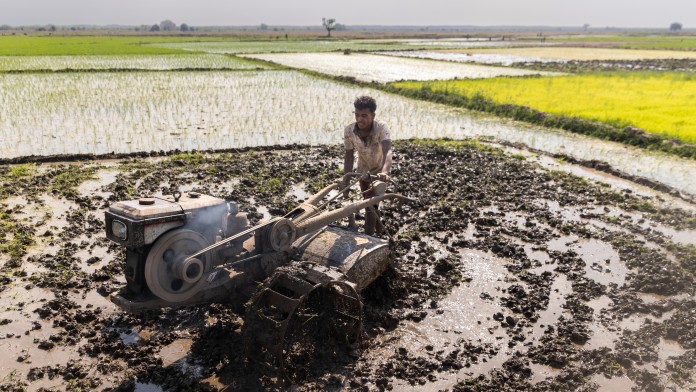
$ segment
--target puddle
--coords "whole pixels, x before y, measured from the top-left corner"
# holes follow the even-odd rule
[[[472,341],[486,343],[495,343],[495,336],[484,327],[492,322],[491,315],[502,310],[499,301],[499,288],[506,284],[500,279],[508,273],[505,267],[505,261],[483,252],[471,250],[466,250],[461,255],[464,270],[472,277],[471,281],[453,289],[452,293],[439,302],[438,314],[431,315],[417,325],[425,330],[456,331],[456,339],[462,338]],[[424,334],[432,338],[429,343],[437,343],[431,334]],[[487,299],[480,298],[484,293],[493,298]]]
[[[135,385],[134,392],[164,392],[164,390],[158,385],[149,383],[145,383],[135,382]]]
[[[658,347],[658,365],[666,366],[668,358],[683,355],[688,351],[686,349],[682,348],[678,342],[661,338]]]
[[[529,337],[537,340],[541,338],[548,326],[555,325],[564,312],[563,305],[566,303],[565,296],[572,292],[572,283],[562,274],[555,276],[554,282],[551,286],[549,296],[549,302],[547,308],[539,312],[539,317],[537,322],[531,327],[532,331]]]
[[[549,378],[552,378],[560,374],[563,371],[560,369],[556,369],[549,366],[544,365],[530,362],[529,367],[532,371],[531,382],[532,384],[536,384]]]
[[[48,290],[36,288],[28,290],[23,287],[13,286],[5,290],[0,298],[0,319],[10,319],[10,323],[0,326],[0,345],[4,353],[0,357],[0,375],[7,375],[14,371],[18,379],[25,379],[30,369],[34,367],[52,366],[65,363],[71,360],[79,361],[83,360],[74,348],[57,346],[49,350],[39,349],[36,341],[48,341],[52,335],[57,335],[61,331],[53,328],[52,321],[42,319],[34,310],[41,307],[46,299],[53,299],[53,294]],[[40,388],[60,388],[63,381],[59,378],[52,380],[45,378],[31,383],[33,390]],[[24,361],[16,361],[20,357],[25,357]]]
[[[47,194],[43,194],[39,197],[45,204],[48,211],[50,211],[50,218],[46,221],[42,227],[53,230],[55,230],[65,225],[65,218],[70,211],[78,208],[77,204],[71,201],[65,199],[53,197]]]
[[[269,210],[267,206],[260,205],[256,202],[255,198],[251,197],[249,200],[249,204],[250,204],[255,208],[256,212],[262,215],[261,219],[260,220],[262,221],[268,219],[272,217],[272,215]]]
[[[99,170],[96,175],[97,179],[85,181],[77,187],[77,192],[83,195],[99,196],[106,200],[113,193],[102,191],[103,186],[115,182],[119,171],[115,165],[111,165],[111,168]]]
[[[126,345],[131,345],[139,342],[141,339],[139,335],[136,331],[132,330],[127,330],[129,331],[121,332],[120,331],[119,336],[122,342]]]
[[[289,198],[293,198],[295,200],[300,203],[308,199],[308,198],[313,195],[305,190],[305,184],[306,183],[302,182],[297,184],[292,185],[290,189],[285,196]]]
[[[676,310],[672,310],[662,314],[659,318],[652,315],[646,314],[635,314],[623,319],[618,322],[618,327],[622,330],[637,330],[649,320],[653,323],[665,321],[673,316]]]
[[[547,271],[552,272],[556,266],[554,261],[553,261],[545,250],[535,250],[534,248],[535,246],[531,244],[526,243],[523,245],[525,253],[530,260],[538,262],[540,266],[531,269],[531,273],[540,274]]]
[[[565,252],[571,248],[578,240],[580,238],[574,235],[566,236],[565,235],[558,238],[553,239],[548,242],[548,249],[551,251]]]
[[[586,305],[592,308],[593,310],[594,319],[589,326],[589,330],[592,331],[590,338],[583,346],[584,349],[589,350],[607,347],[613,351],[616,343],[620,337],[621,334],[615,323],[610,323],[610,325],[605,325],[600,322],[598,318],[602,309],[608,308],[613,302],[608,296],[604,295],[586,303]]]
[[[456,345],[458,341],[469,341],[475,344],[488,344],[497,349],[498,353],[490,358],[480,354],[478,362],[457,372],[436,374],[437,380],[422,386],[413,386],[401,380],[393,380],[394,390],[405,391],[435,391],[451,388],[461,379],[474,377],[479,374],[483,374],[503,364],[518,347],[509,348],[504,344],[506,334],[504,329],[500,328],[500,323],[492,319],[493,314],[501,312],[505,315],[511,315],[510,311],[500,305],[500,289],[508,285],[501,279],[508,274],[505,265],[505,260],[496,257],[489,253],[473,250],[466,250],[461,253],[463,268],[473,279],[454,288],[450,294],[438,302],[438,309],[429,311],[425,319],[418,323],[412,322],[403,322],[396,330],[378,337],[383,343],[382,347],[370,354],[380,357],[388,357],[393,353],[394,347],[403,345],[409,348],[409,353],[426,355],[426,346],[430,345],[434,346],[434,351],[445,350]]]
[[[177,339],[168,345],[164,347],[160,350],[159,354],[163,362],[164,368],[173,364],[182,365],[186,362],[186,358],[190,350],[192,343],[192,339]]]
[[[651,198],[651,202],[655,203],[664,207],[681,208],[691,212],[696,212],[696,205],[687,201],[633,182],[626,179],[619,178],[605,172],[579,165],[571,164],[551,157],[546,155],[536,155],[531,157],[545,169],[559,170],[591,180],[610,185],[612,190],[617,191],[629,190],[636,195]],[[526,150],[509,147],[505,149],[512,153],[530,156]]]
[[[614,250],[612,246],[602,241],[594,239],[587,240],[583,239],[572,247],[579,255],[585,263],[585,269],[586,277],[604,285],[614,283],[619,286],[623,285],[628,271],[625,265],[620,261],[619,254]]]
[[[625,376],[608,378],[600,374],[598,374],[591,377],[590,381],[597,384],[599,388],[597,389],[600,391],[625,392],[631,392],[637,385],[631,380]]]
[[[84,309],[86,304],[92,306],[88,309],[101,309],[102,315],[106,316],[117,313],[121,310],[107,298],[101,295],[95,290],[89,290],[91,291],[77,293],[71,292],[69,293],[68,298],[79,304],[83,304]]]

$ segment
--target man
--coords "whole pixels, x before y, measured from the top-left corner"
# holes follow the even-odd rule
[[[392,162],[392,149],[390,133],[387,127],[382,121],[375,119],[376,107],[376,101],[371,96],[360,96],[354,102],[354,112],[356,121],[345,128],[344,135],[345,154],[344,159],[344,172],[353,172],[355,152],[356,150],[358,155],[357,172],[368,172],[373,175],[377,175],[379,179],[385,182],[389,181]],[[374,233],[377,218],[373,209],[367,209],[365,217],[365,232],[370,235]],[[371,185],[369,181],[360,181],[360,186],[365,199],[373,196],[367,191]],[[355,226],[354,219],[350,219],[350,225]]]

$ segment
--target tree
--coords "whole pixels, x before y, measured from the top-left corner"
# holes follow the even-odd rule
[[[154,24],[150,27],[149,31],[152,32],[156,32],[160,31],[160,26],[158,24]]]
[[[180,26],[180,30],[183,32],[185,32],[189,31],[189,27],[186,23],[182,23]]]
[[[588,30],[590,26],[588,23],[584,23],[582,27],[584,32],[588,31]]]
[[[336,20],[333,18],[322,18],[322,22],[323,26],[327,31],[328,33],[328,37],[331,37],[331,31],[335,29],[336,27]]]
[[[682,24],[677,22],[675,22],[670,25],[670,31],[680,31],[682,28]]]
[[[260,26],[260,30],[264,31],[268,30],[268,25],[264,23],[261,23]]]
[[[161,22],[160,23],[160,29],[163,31],[172,31],[176,30],[176,24],[170,20],[165,20]]]

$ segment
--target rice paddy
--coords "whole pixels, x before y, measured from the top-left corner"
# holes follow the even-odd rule
[[[509,121],[484,114],[406,98],[359,86],[340,83],[295,71],[282,70],[256,59],[330,75],[352,77],[359,81],[383,83],[410,79],[424,81],[439,79],[488,78],[504,75],[527,77],[493,79],[519,82],[551,79],[532,76],[542,72],[423,59],[413,59],[354,52],[365,50],[402,50],[422,47],[455,48],[465,45],[514,45],[525,41],[470,39],[431,40],[409,39],[351,40],[294,40],[272,39],[245,41],[214,37],[0,37],[0,110],[1,158],[71,154],[101,154],[155,151],[223,149],[285,144],[340,144],[343,126],[352,121],[352,101],[357,95],[374,95],[379,103],[378,116],[389,124],[395,138],[493,138],[526,145],[553,153],[568,154],[581,159],[599,159],[631,174],[648,176],[694,194],[696,190],[689,179],[694,171],[691,163],[563,132]],[[692,97],[680,95],[686,82],[674,79],[672,98],[692,104]],[[692,118],[678,113],[686,130]],[[248,53],[242,58],[214,53]],[[624,124],[622,118],[599,119]],[[640,117],[638,113],[627,113],[625,118]],[[450,86],[464,82],[442,82]],[[342,54],[345,49],[351,49],[351,55]]]
[[[562,61],[564,60],[526,57],[519,55],[502,54],[492,53],[477,53],[470,51],[458,52],[446,51],[392,51],[390,52],[379,52],[380,55],[426,59],[446,61],[470,63],[491,64],[509,66],[517,63],[534,61],[551,62]]]
[[[34,56],[93,55],[124,55],[135,54],[139,55],[154,54],[169,54],[182,53],[182,50],[153,46],[147,44],[159,42],[174,42],[190,40],[192,38],[180,37],[151,37],[87,36],[26,36],[22,35],[10,36],[2,35],[0,39],[0,56]]]
[[[415,59],[410,59],[366,54],[314,53],[289,54],[260,54],[248,55],[244,57],[268,61],[290,67],[310,70],[328,75],[352,77],[360,81],[385,83],[400,80],[430,80],[464,78],[487,78],[499,76],[520,76],[540,74],[550,75],[554,73],[508,68],[461,64]]]
[[[75,70],[81,71],[90,70],[175,70],[198,69],[202,70],[219,69],[268,69],[269,67],[260,63],[229,56],[212,54],[173,54],[169,55],[112,55],[90,56],[0,56],[0,72],[52,71]]]
[[[696,50],[696,37],[689,35],[625,35],[621,36],[617,35],[593,35],[582,35],[553,37],[549,37],[549,42],[556,42],[561,41],[565,43],[575,44],[584,46],[591,45],[600,45],[610,47],[630,49],[687,50]]]
[[[564,62],[574,60],[580,61],[603,60],[622,60],[626,61],[650,59],[696,59],[696,52],[657,50],[641,50],[593,48],[555,47],[519,47],[517,48],[495,48],[459,50],[413,51],[400,51],[380,52],[379,54],[396,56],[459,62],[469,62],[487,64],[499,64],[507,66],[525,62]]]
[[[342,51],[346,50],[359,51],[394,50],[401,50],[414,49],[413,43],[405,40],[313,40],[303,41],[279,39],[273,40],[237,41],[199,42],[158,43],[151,46],[182,51],[191,51],[224,54],[275,53],[279,52],[288,53],[323,52]]]
[[[374,96],[379,104],[377,116],[389,125],[394,139],[425,138],[490,138],[525,144],[533,148],[554,153],[570,154],[581,159],[600,159],[628,173],[652,178],[696,195],[696,184],[691,179],[696,169],[696,162],[655,154],[560,131],[531,126],[441,105],[409,99],[375,90],[350,86],[318,78],[295,71],[255,71],[211,72],[160,72],[17,74],[0,74],[0,129],[3,136],[0,157],[7,158],[35,155],[131,153],[145,151],[202,150],[297,144],[336,144],[342,141],[343,127],[352,121],[352,103],[356,96],[367,94]]]
[[[555,61],[572,60],[631,60],[654,59],[676,59],[687,58],[692,59],[696,58],[696,52],[668,50],[642,50],[598,48],[560,47],[527,47],[521,48],[516,48],[475,49],[464,52],[464,54],[477,55],[489,55],[514,56],[533,59],[532,61],[536,61],[551,60]],[[450,52],[455,55],[461,55],[462,51]]]
[[[696,79],[688,74],[670,73],[633,72],[607,75],[591,74],[536,78],[499,78],[484,80],[439,81],[426,83],[396,83],[400,87],[415,89],[428,88],[435,91],[468,96],[479,95],[499,103],[510,103],[531,107],[544,112],[605,122],[619,126],[633,126],[650,132],[662,134],[690,143],[696,143],[696,113],[693,109],[696,105]]]

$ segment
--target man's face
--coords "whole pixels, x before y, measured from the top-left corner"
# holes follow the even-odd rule
[[[355,110],[355,118],[359,129],[363,131],[367,131],[371,129],[372,123],[375,117],[375,113],[370,111],[370,110],[368,108]]]

